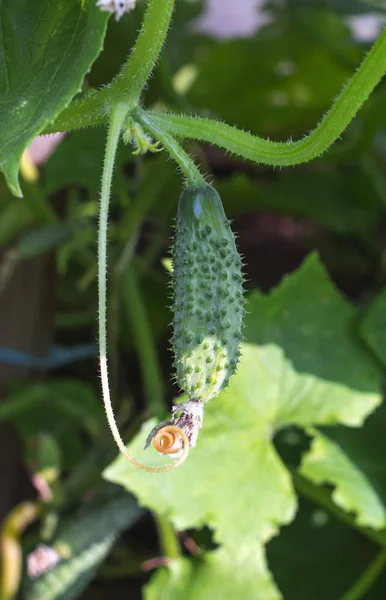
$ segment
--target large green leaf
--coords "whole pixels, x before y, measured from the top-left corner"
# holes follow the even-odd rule
[[[80,0],[68,0],[64,2],[55,0],[36,0],[32,2],[3,0],[0,4],[0,159],[0,169],[4,174],[13,193],[21,195],[18,179],[19,166],[23,151],[33,138],[62,111],[81,87],[83,79],[102,47],[108,15],[100,11],[93,0],[87,0],[83,8]]]
[[[358,525],[381,529],[386,526],[386,509],[381,499],[360,466],[353,462],[340,446],[319,432],[315,431],[311,449],[304,458],[299,472],[317,484],[327,483],[336,485],[331,497],[338,506],[347,511],[355,513]]]
[[[246,338],[250,343],[243,346],[240,366],[228,389],[206,407],[204,426],[197,446],[180,469],[158,476],[138,471],[120,457],[104,472],[106,478],[125,487],[136,494],[142,504],[169,517],[178,529],[207,525],[214,529],[216,540],[230,548],[248,545],[257,537],[261,540],[269,539],[282,523],[287,523],[293,518],[296,502],[289,475],[271,443],[274,431],[289,424],[303,425],[342,423],[356,427],[381,401],[379,385],[380,374],[377,366],[353,333],[356,312],[336,291],[317,258],[313,255],[296,273],[289,277],[267,298],[256,291],[249,298]],[[144,439],[152,423],[148,423],[130,446],[131,452],[148,463],[163,461],[152,452],[143,450]]]
[[[144,600],[233,600],[237,598],[248,600],[278,600],[282,597],[276,588],[266,567],[263,549],[256,544],[241,552],[229,552],[222,549],[205,554],[201,557],[194,559],[182,559],[173,561],[165,568],[159,570],[145,589]]]
[[[381,529],[386,527],[386,473],[384,467],[384,459],[386,452],[386,444],[384,432],[386,425],[386,406],[384,402],[375,412],[368,417],[361,428],[350,428],[341,426],[322,428],[322,432],[314,432],[315,437],[309,454],[304,457],[301,466],[301,473],[317,484],[326,483],[335,486],[331,497],[341,509],[355,512],[356,521],[360,525]]]
[[[257,535],[265,540],[276,531],[278,523],[290,521],[294,515],[295,503],[289,475],[284,468],[271,443],[267,424],[256,412],[251,414],[244,395],[243,384],[256,386],[254,375],[255,362],[259,360],[257,349],[245,346],[239,374],[228,392],[224,394],[220,413],[213,404],[209,406],[205,418],[205,426],[197,447],[182,468],[160,476],[147,477],[140,472],[130,468],[124,459],[119,458],[103,473],[107,479],[131,489],[139,498],[140,503],[172,519],[177,529],[186,529],[193,526],[200,527],[206,524],[216,530],[216,539],[231,546],[253,542]],[[130,446],[130,451],[141,460],[155,465],[166,462],[152,452],[142,450],[147,433],[155,422],[147,422],[143,431]],[[241,390],[236,384],[241,382]]]
[[[352,426],[359,426],[381,401],[381,373],[376,363],[367,352],[356,332],[358,313],[337,291],[315,254],[311,255],[303,264],[297,272],[289,276],[267,297],[255,291],[250,297],[249,313],[246,319],[246,337],[248,342],[257,344],[262,355],[270,359],[266,364],[271,378],[276,380],[278,391],[275,407],[266,407],[275,414],[276,427],[293,423],[300,425],[342,423]],[[255,379],[258,384],[262,380],[256,374]],[[276,356],[282,361],[274,361],[271,357]]]

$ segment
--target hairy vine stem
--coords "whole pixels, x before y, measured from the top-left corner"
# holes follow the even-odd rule
[[[323,153],[327,148],[337,140],[382,78],[386,72],[386,28],[385,28],[358,69],[319,124],[307,137],[295,142],[275,142],[258,137],[226,124],[209,119],[188,116],[154,112],[146,112],[148,126],[161,128],[162,132],[184,138],[196,139],[220,146],[226,150],[252,161],[273,166],[290,166],[311,160]],[[130,65],[131,58],[139,60],[140,52],[135,48],[122,72],[109,88],[105,88],[83,99],[72,103],[44,133],[51,133],[105,123],[108,117],[100,108],[106,104],[108,99],[112,100],[124,84],[131,85],[127,78],[132,72]],[[138,76],[132,98],[137,97],[139,82],[145,83],[156,61],[155,54],[156,47],[160,50],[163,43],[162,36],[167,34],[166,20],[162,22],[162,35],[156,38],[153,51],[151,36],[155,22],[154,15],[159,14],[157,9],[168,5],[167,17],[171,18],[173,0],[150,0],[144,23],[144,32],[138,39],[138,47],[144,51],[146,47],[146,40],[150,45],[148,50],[152,60],[146,61],[147,71],[143,70]],[[151,9],[151,18],[147,16]]]
[[[114,101],[118,100],[127,103],[129,107],[138,105],[140,96],[157,62],[167,35],[172,16],[175,0],[148,0],[148,4],[147,8],[138,38],[128,60],[117,77],[112,83],[109,91],[109,95]]]
[[[310,161],[320,155],[339,138],[386,72],[386,27],[364,60],[361,66],[336,99],[332,107],[319,124],[310,134],[301,140],[293,142],[278,142],[270,141],[237,129],[226,124],[209,119],[168,113],[148,112],[146,117],[154,127],[159,127],[177,137],[193,139],[207,142],[221,147],[228,151],[255,162],[275,166],[290,166]]]
[[[103,397],[108,423],[117,446],[126,459],[135,466],[143,470],[153,472],[163,472],[172,470],[181,464],[186,458],[189,452],[189,441],[187,435],[182,429],[175,427],[173,432],[179,435],[182,441],[182,453],[176,461],[168,465],[158,467],[145,465],[139,461],[129,453],[120,435],[115,419],[110,394],[107,358],[107,341],[106,320],[107,308],[106,304],[107,292],[107,236],[109,205],[113,169],[118,143],[127,112],[127,106],[123,104],[117,104],[112,111],[107,140],[102,178],[102,185],[100,203],[100,212],[98,242],[98,309],[100,371]]]
[[[156,139],[161,142],[163,146],[177,163],[186,178],[188,185],[195,186],[205,185],[205,179],[191,158],[173,137],[161,126],[157,126],[148,117],[146,111],[138,109],[134,112],[134,116],[149,133]]]
[[[126,62],[119,73],[110,85],[86,95],[82,98],[73,101],[61,114],[52,126],[48,127],[43,133],[51,133],[104,124],[108,122],[112,107],[118,102],[127,105],[127,111],[131,110],[138,105],[140,96],[157,62],[169,28],[174,7],[175,0],[148,0],[147,8],[137,40]]]

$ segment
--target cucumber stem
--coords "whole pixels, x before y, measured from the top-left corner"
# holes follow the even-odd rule
[[[170,133],[166,132],[164,128],[154,124],[146,112],[138,108],[135,112],[135,116],[147,132],[151,134],[156,139],[161,142],[164,147],[179,166],[183,174],[185,175],[187,184],[193,187],[198,187],[206,185],[205,179],[192,159]]]

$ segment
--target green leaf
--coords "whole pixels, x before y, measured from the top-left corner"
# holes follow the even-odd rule
[[[0,247],[3,247],[10,243],[13,239],[16,236],[25,229],[33,225],[36,220],[36,216],[34,215],[32,206],[27,202],[25,197],[16,199],[12,197],[10,202],[9,202],[0,210]]]
[[[378,546],[371,542],[357,531],[337,520],[315,504],[300,498],[298,512],[293,523],[281,530],[279,535],[269,542],[267,549],[267,558],[272,572],[285,600],[337,600],[349,589],[374,558],[378,551]],[[366,597],[366,600],[378,600],[382,598],[386,579],[384,575]]]
[[[231,547],[254,542],[256,535],[265,540],[275,533],[277,525],[292,520],[296,508],[289,475],[284,468],[271,443],[267,423],[256,414],[249,414],[242,384],[248,385],[245,377],[256,386],[256,380],[251,370],[259,358],[256,349],[245,346],[239,375],[233,379],[230,389],[222,395],[221,413],[213,402],[209,405],[205,417],[205,424],[197,448],[193,450],[183,467],[162,475],[162,486],[158,477],[146,477],[139,471],[131,468],[123,458],[118,457],[104,473],[105,479],[125,486],[136,494],[140,503],[166,516],[172,520],[177,530],[206,525],[216,530],[216,540]],[[149,464],[164,464],[165,460],[152,451],[143,451],[146,436],[155,424],[154,420],[146,423],[141,433],[130,446],[130,451],[140,460]]]
[[[276,406],[271,402],[267,409],[275,414],[276,426],[291,424],[301,425],[342,423],[352,426],[360,426],[364,418],[381,403],[380,382],[382,376],[377,365],[367,352],[355,330],[358,317],[357,312],[337,291],[316,255],[310,255],[295,274],[285,277],[281,284],[267,297],[257,292],[251,293],[249,312],[245,320],[247,341],[258,345],[266,366],[268,376],[275,380],[277,389]]]
[[[13,193],[21,196],[18,174],[22,153],[35,136],[61,112],[80,89],[85,75],[102,48],[108,15],[100,11],[93,0],[88,0],[83,10],[79,0],[68,0],[61,2],[54,0],[35,0],[29,3],[3,0],[0,9],[0,63],[2,67],[0,78],[0,137],[2,141],[0,153],[0,166]]]
[[[384,288],[375,299],[370,306],[363,321],[361,331],[363,338],[379,358],[383,365],[386,365],[386,288]]]
[[[232,553],[222,549],[207,553],[195,559],[181,559],[172,561],[167,567],[159,570],[145,589],[144,600],[186,600],[209,599],[233,600],[239,598],[245,600],[280,600],[281,596],[274,584],[266,566],[263,549],[255,543],[241,552],[236,551]]]
[[[34,441],[35,443],[30,445],[30,454],[27,461],[34,466],[37,471],[54,470],[59,473],[61,466],[61,456],[60,449],[54,437],[48,433],[40,433]]]
[[[357,312],[336,291],[316,256],[311,256],[296,273],[288,277],[267,297],[257,292],[250,295],[246,323],[246,337],[249,344],[244,344],[238,372],[232,379],[228,389],[207,405],[203,427],[197,446],[179,469],[162,475],[162,485],[158,477],[135,469],[120,456],[103,474],[109,480],[122,485],[137,495],[141,504],[168,516],[178,529],[207,525],[215,530],[215,539],[230,548],[248,545],[257,537],[261,540],[269,540],[281,524],[290,522],[294,515],[296,503],[289,475],[272,444],[272,433],[286,425],[297,424],[306,427],[316,424],[330,424],[341,423],[356,426],[381,402],[379,369],[353,332]],[[153,452],[143,451],[144,440],[153,423],[148,423],[130,446],[130,451],[141,460],[150,464],[164,460]]]
[[[386,426],[386,405],[384,401],[381,406],[367,418],[362,428],[336,427],[323,427],[321,432],[314,433],[315,439],[311,449],[311,453],[303,458],[301,469],[302,474],[317,484],[328,483],[335,487],[331,497],[337,505],[346,510],[355,512],[356,520],[359,525],[370,526],[376,529],[383,529],[386,525],[386,473],[384,467],[384,457],[386,453],[386,442],[384,434]]]
[[[9,420],[13,422],[20,436],[24,441],[44,431],[50,432],[56,439],[60,447],[63,458],[63,464],[65,468],[77,463],[84,454],[88,441],[84,434],[85,430],[92,436],[96,436],[104,422],[104,413],[103,408],[92,387],[87,383],[74,379],[59,379],[25,385],[8,395],[7,401],[0,405],[0,421]]]
[[[19,414],[34,408],[41,404],[46,403],[55,405],[54,411],[59,410],[69,415],[76,420],[86,423],[88,427],[95,428],[101,421],[104,411],[97,399],[93,387],[84,382],[73,379],[59,379],[32,384],[30,383],[21,390],[16,391],[8,396],[6,403],[2,404],[0,412],[0,420],[7,419],[17,419]],[[31,417],[31,413],[26,424],[27,429],[33,426]],[[39,414],[42,408],[39,406]]]
[[[314,437],[310,451],[304,456],[300,469],[300,473],[318,485],[326,483],[336,486],[332,494],[332,498],[339,507],[348,512],[354,512],[356,516],[356,522],[361,526],[368,526],[377,529],[381,529],[386,526],[386,509],[377,493],[366,476],[358,465],[353,462],[338,445],[319,432],[312,431]]]
[[[29,258],[45,253],[59,246],[70,239],[73,235],[76,228],[80,228],[83,224],[80,222],[68,221],[51,224],[36,228],[24,234],[16,245],[16,249],[20,257]]]

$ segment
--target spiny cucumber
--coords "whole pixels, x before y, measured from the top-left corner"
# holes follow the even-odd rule
[[[88,585],[113,545],[117,536],[122,530],[126,529],[142,516],[143,510],[137,503],[134,498],[122,489],[108,486],[98,491],[92,499],[86,502],[82,508],[76,514],[69,517],[63,522],[51,547],[44,546],[45,550],[54,553],[56,549],[64,548],[69,554],[56,564],[45,564],[42,558],[38,561],[42,572],[35,578],[25,577],[22,596],[23,600],[76,600]],[[41,549],[41,545],[32,554]]]
[[[242,262],[237,250],[234,237],[224,211],[219,194],[209,184],[198,187],[188,187],[182,194],[179,200],[173,256],[174,269],[173,274],[173,321],[174,331],[172,341],[175,357],[176,378],[181,388],[194,400],[206,402],[221,392],[227,385],[236,368],[242,335],[243,305],[243,289]]]

